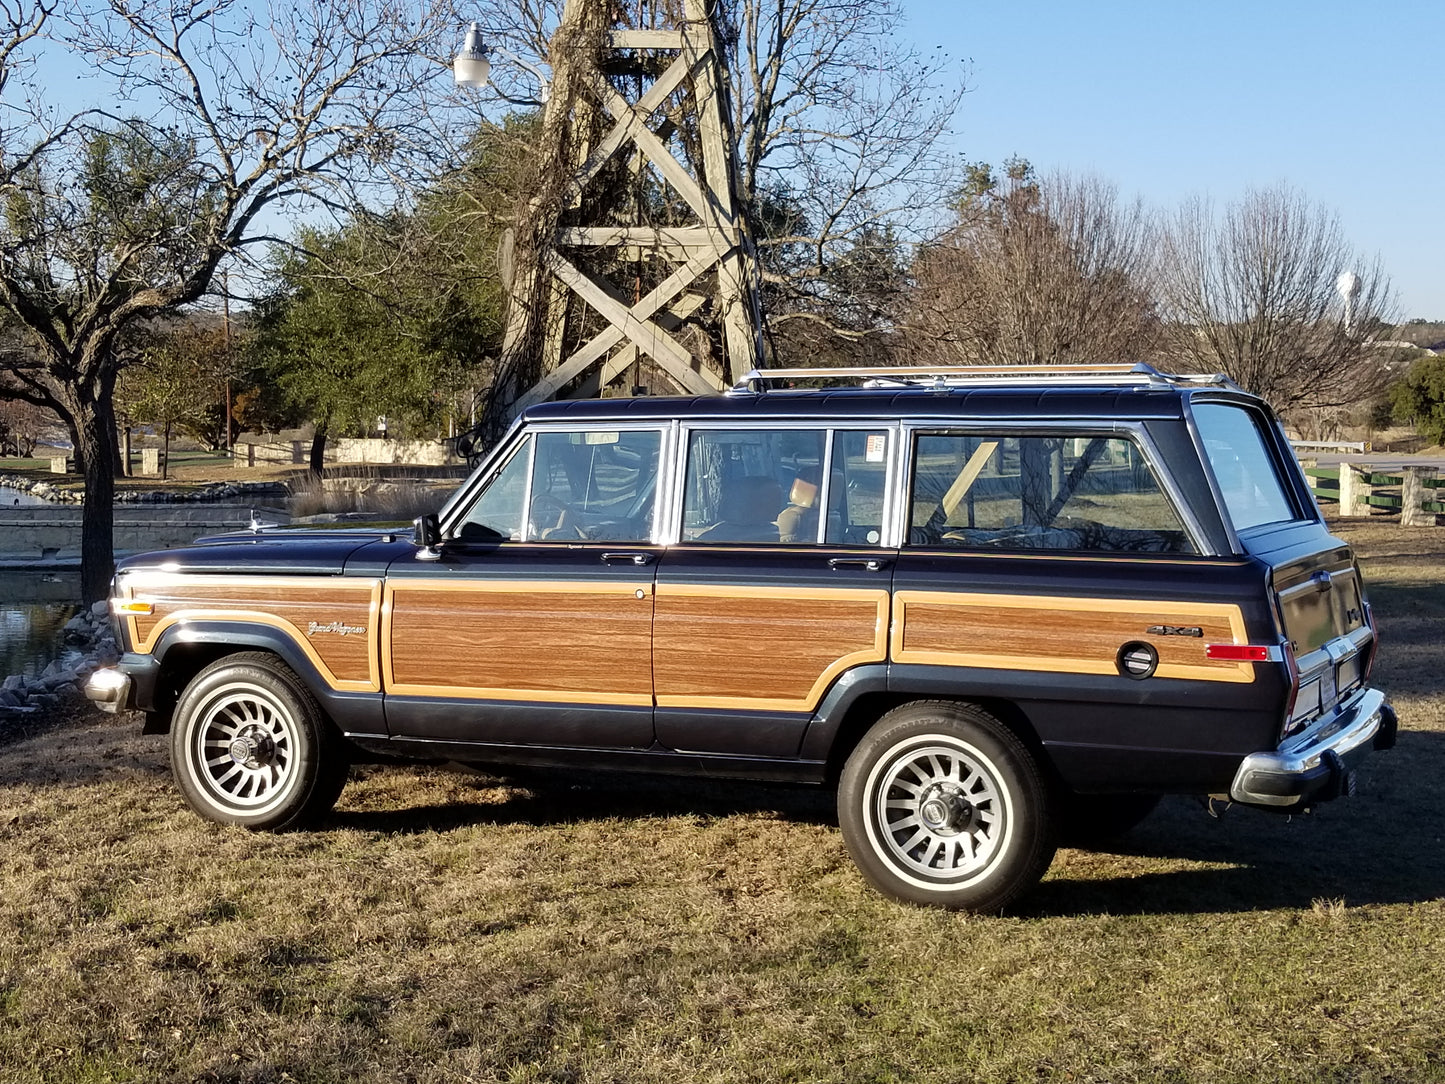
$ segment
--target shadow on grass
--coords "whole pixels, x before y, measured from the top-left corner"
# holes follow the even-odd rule
[[[1061,873],[1029,895],[1017,912],[1023,916],[1248,912],[1276,908],[1309,908],[1316,899],[1344,899],[1349,906],[1422,902],[1445,898],[1445,815],[1433,786],[1445,773],[1445,733],[1406,732],[1395,750],[1376,756],[1362,772],[1363,790],[1356,798],[1322,805],[1314,814],[1290,818],[1238,807],[1214,819],[1193,799],[1175,798],[1106,852],[1066,860]],[[558,773],[501,802],[463,802],[382,810],[338,811],[326,826],[398,834],[449,831],[476,825],[553,825],[630,818],[761,816],[801,824],[837,824],[831,790],[661,778],[609,779]],[[1139,870],[1154,862],[1163,868],[1183,862],[1217,864],[1218,868]]]
[[[1217,820],[1207,816],[1193,799],[1169,798],[1159,811],[1109,849],[1109,853],[1132,859],[1217,863],[1228,868],[1172,870],[1089,879],[1063,878],[1044,883],[1025,903],[1024,914],[1228,912],[1308,907],[1317,899],[1342,899],[1350,906],[1425,902],[1445,898],[1445,814],[1436,789],[1445,769],[1445,733],[1406,732],[1394,750],[1377,755],[1361,770],[1362,790],[1356,797],[1323,805],[1310,815],[1288,818],[1247,808],[1231,808]],[[1100,855],[1096,867],[1107,872],[1108,858]]]
[[[593,773],[557,771],[543,781],[533,777],[511,777],[509,782],[526,787],[502,802],[461,802],[381,810],[338,810],[325,822],[331,827],[400,834],[453,830],[479,824],[553,826],[579,822],[638,818],[759,816],[801,824],[837,825],[833,791],[797,786],[617,775],[600,778]]]

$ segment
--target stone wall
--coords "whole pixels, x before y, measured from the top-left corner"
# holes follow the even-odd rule
[[[327,464],[444,466],[463,462],[453,453],[451,444],[441,441],[410,441],[354,438],[338,438],[327,441],[324,458]],[[264,442],[241,441],[234,448],[234,461],[237,468],[261,466],[305,466],[309,465],[310,441],[298,439],[280,439]]]
[[[115,508],[114,545],[116,553],[127,553],[185,545],[199,536],[246,528],[251,521],[254,505],[200,504],[172,505],[153,504],[134,506],[119,505]],[[32,563],[36,565],[65,565],[79,561],[82,508],[72,505],[0,507],[0,558],[13,562]],[[283,512],[263,508],[256,512],[258,518],[269,523],[285,522],[290,518]]]

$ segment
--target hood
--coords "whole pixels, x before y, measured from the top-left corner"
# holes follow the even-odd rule
[[[136,554],[118,562],[117,573],[158,569],[169,572],[340,575],[357,550],[380,541],[393,541],[410,536],[410,529],[393,525],[350,528],[275,528],[234,532],[204,537],[187,546]]]

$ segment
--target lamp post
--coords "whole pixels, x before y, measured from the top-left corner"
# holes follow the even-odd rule
[[[519,57],[500,46],[488,47],[483,38],[480,23],[473,21],[467,31],[463,45],[453,62],[454,79],[457,85],[479,89],[488,85],[491,68],[489,54],[494,53],[531,73],[538,81],[540,87],[538,99],[516,99],[497,91],[499,97],[510,104],[535,107],[546,104],[550,96],[550,78],[541,68]]]

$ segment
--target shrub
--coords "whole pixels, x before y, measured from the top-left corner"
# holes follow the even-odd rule
[[[1416,361],[1402,378],[1392,386],[1390,393],[1395,418],[1399,421],[1413,424],[1424,438],[1433,443],[1445,443],[1445,356],[1429,356]]]

